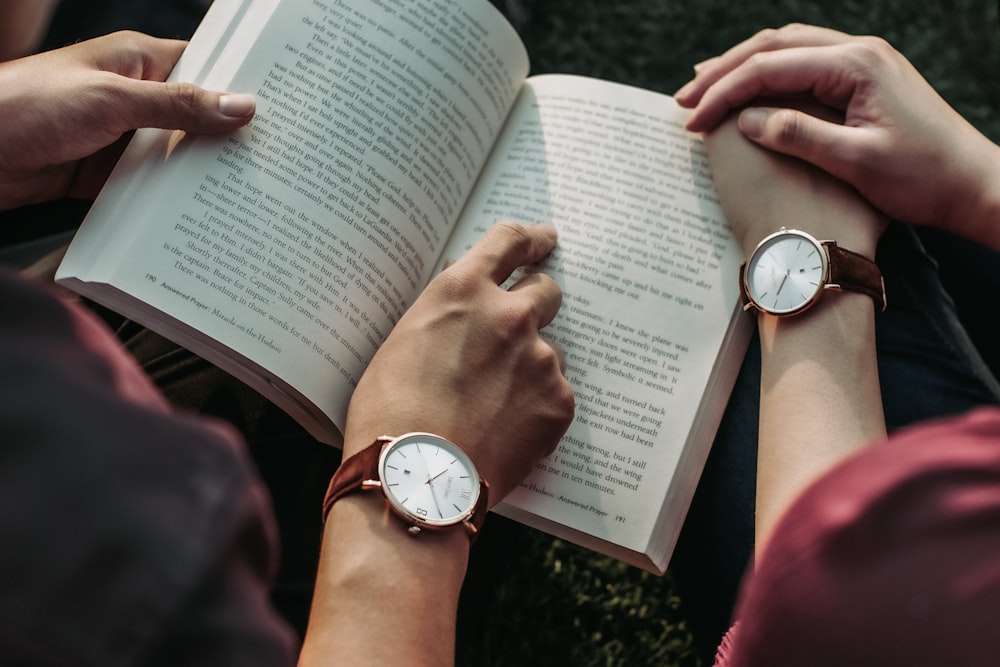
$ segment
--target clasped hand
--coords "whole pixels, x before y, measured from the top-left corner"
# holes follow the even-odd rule
[[[954,111],[903,56],[880,38],[851,36],[829,29],[792,24],[778,30],[767,30],[698,66],[695,78],[676,93],[677,103],[693,109],[687,128],[700,132],[713,131],[732,110],[741,109],[738,126],[746,136],[769,149],[806,160],[852,186],[886,215],[906,222],[938,226],[995,246],[999,243],[983,237],[983,230],[992,227],[997,204],[991,199],[1000,150]],[[775,96],[806,94],[839,114],[840,120],[834,122],[773,101]]]

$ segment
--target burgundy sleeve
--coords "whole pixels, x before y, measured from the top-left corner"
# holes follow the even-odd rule
[[[737,611],[738,624],[728,634],[717,659],[718,665],[786,665],[837,666],[859,664],[899,665],[932,664],[993,665],[1000,654],[1000,636],[995,627],[1000,604],[1000,409],[983,408],[963,417],[940,421],[904,430],[850,458],[807,489],[778,524],[752,575],[745,581]]]
[[[225,424],[174,413],[109,331],[85,309],[54,297],[47,289],[0,270],[0,529],[4,538],[0,556],[0,655],[11,664],[75,664],[292,665],[295,660],[294,637],[268,603],[269,586],[276,564],[276,532],[267,495],[236,433]]]

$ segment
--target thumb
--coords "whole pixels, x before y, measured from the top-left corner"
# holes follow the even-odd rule
[[[245,125],[252,119],[255,111],[255,97],[248,94],[223,93],[206,90],[190,83],[143,81],[122,78],[118,80],[124,89],[117,98],[120,105],[118,120],[126,125],[123,131],[145,127],[182,130],[197,134],[212,134],[229,132]]]
[[[747,138],[771,150],[804,160],[840,179],[853,184],[854,177],[858,174],[860,146],[865,130],[822,119],[799,110],[784,108],[750,107],[742,111],[738,118],[738,127]]]

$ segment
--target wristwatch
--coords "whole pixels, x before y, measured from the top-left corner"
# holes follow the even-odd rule
[[[486,515],[489,485],[479,475],[472,461],[460,447],[442,437],[428,433],[414,432],[395,437],[381,435],[369,446],[343,462],[331,479],[323,504],[324,521],[335,501],[345,495],[358,491],[381,490],[391,510],[409,525],[408,532],[414,536],[424,529],[446,529],[463,524],[473,538],[478,532]]]
[[[886,309],[886,299],[883,278],[877,264],[862,255],[839,247],[835,241],[820,241],[806,232],[782,227],[779,231],[764,238],[740,267],[740,288],[745,310],[754,310],[778,316],[787,316],[801,313],[816,303],[826,289],[849,290],[869,295],[881,311]]]

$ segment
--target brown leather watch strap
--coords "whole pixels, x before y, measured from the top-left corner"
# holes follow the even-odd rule
[[[887,305],[883,278],[877,265],[870,259],[852,251],[841,248],[835,241],[822,241],[821,243],[827,248],[829,260],[829,286],[862,293],[871,297],[880,311],[884,311]]]
[[[342,496],[355,491],[361,490],[361,486],[364,481],[378,479],[378,463],[385,441],[379,438],[371,445],[343,461],[332,477],[323,501],[322,516],[325,521],[333,504]]]
[[[489,485],[486,480],[480,478],[480,496],[474,511],[467,524],[469,528],[471,537],[475,539],[485,520],[488,510]]]

